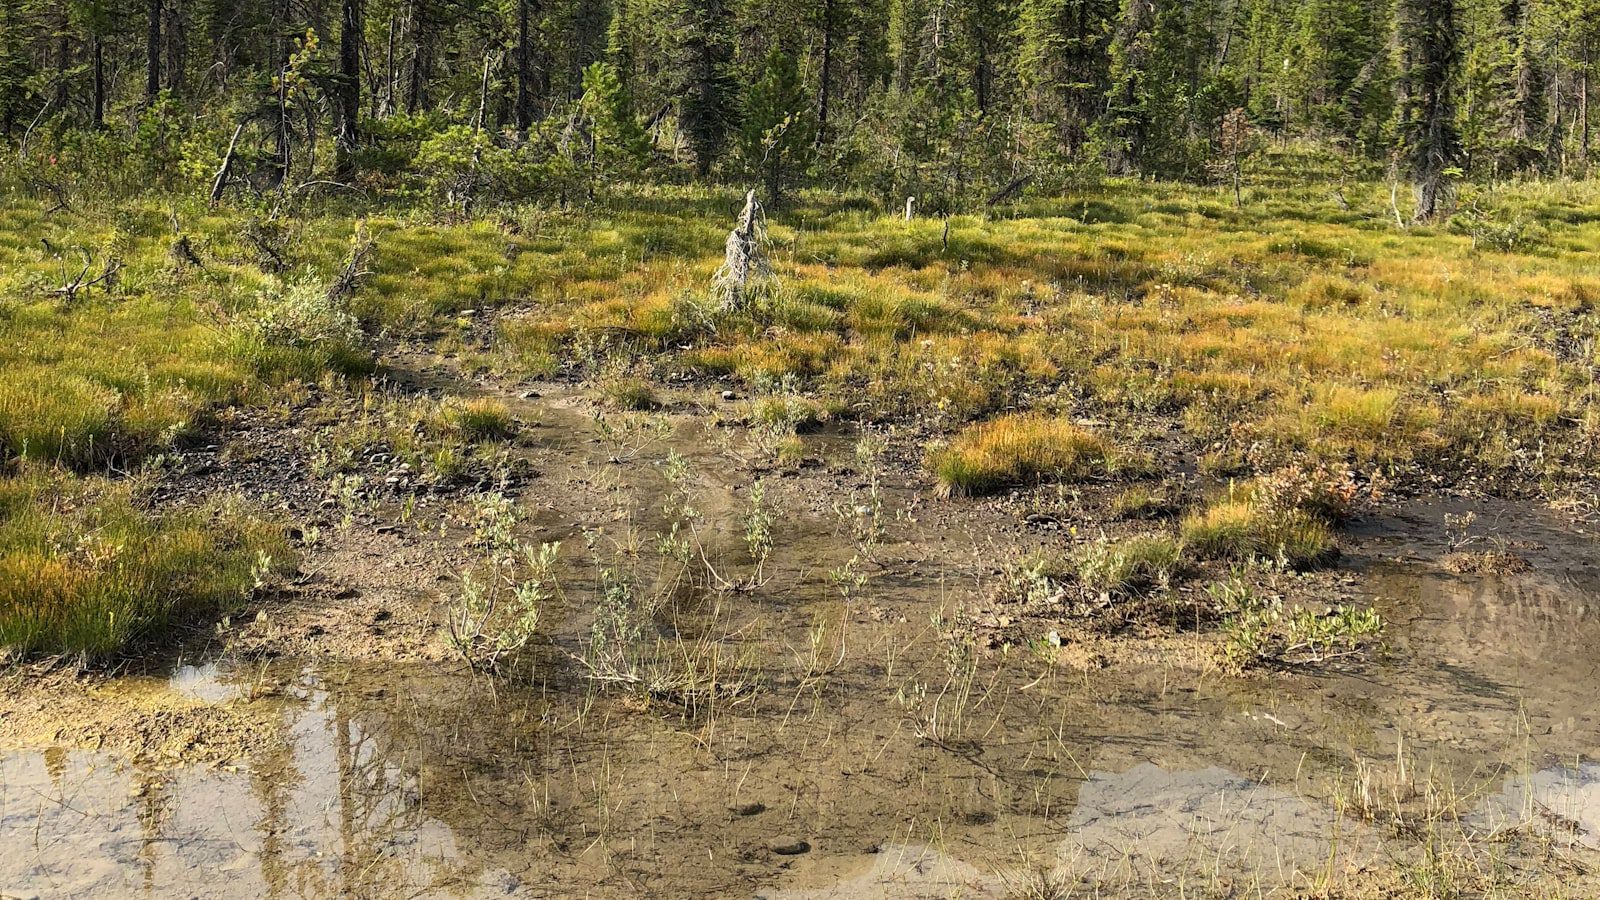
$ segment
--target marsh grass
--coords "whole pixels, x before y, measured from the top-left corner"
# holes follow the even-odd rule
[[[600,384],[599,396],[611,407],[625,412],[644,412],[656,409],[661,405],[659,398],[653,386],[641,378],[628,376],[607,379]]]
[[[1060,418],[1037,415],[1018,415],[999,418],[964,430],[947,447],[932,454],[929,462],[937,477],[940,491],[946,496],[967,496],[988,494],[1011,487],[1043,481],[1077,480],[1114,471],[1120,458],[1107,440]]]
[[[32,467],[0,482],[0,645],[21,653],[68,654],[95,661],[106,659],[180,622],[223,614],[293,564],[282,529],[253,518],[238,502],[221,500],[196,508],[157,514],[142,509],[135,484],[69,476]]]
[[[1327,523],[1300,509],[1272,509],[1247,499],[1227,497],[1201,510],[1186,516],[1181,523],[1180,536],[1184,547],[1198,559],[1248,561],[1262,559],[1276,561],[1293,568],[1307,568],[1324,562],[1337,554],[1337,540]]]
[[[493,397],[450,398],[440,404],[431,424],[435,433],[454,437],[466,443],[507,440],[517,431],[517,422],[505,402]]]
[[[1185,564],[1183,545],[1168,535],[1155,534],[1135,536],[1116,541],[1098,540],[1081,553],[1077,561],[1077,572],[1080,582],[1093,591],[1106,596],[1120,596],[1148,590],[1165,590],[1181,572]]]
[[[1040,400],[1070,395],[1078,412],[1107,420],[1155,415],[1180,424],[1185,437],[1251,475],[1301,457],[1398,472],[1572,473],[1592,454],[1600,421],[1586,414],[1595,390],[1588,372],[1597,325],[1583,312],[1600,290],[1582,255],[1600,243],[1600,223],[1576,213],[1597,198],[1594,184],[1516,185],[1500,191],[1486,213],[1546,221],[1549,235],[1522,242],[1483,241],[1446,229],[1396,230],[1389,219],[1384,185],[1284,183],[1261,187],[1242,209],[1205,188],[1107,182],[1070,199],[1030,199],[1000,218],[952,217],[948,246],[937,222],[905,222],[822,194],[805,195],[771,223],[778,290],[769,302],[705,328],[695,325],[682,298],[704,292],[722,249],[717,229],[695,216],[736,201],[704,189],[652,190],[649,211],[630,208],[624,191],[617,207],[588,222],[552,221],[540,241],[529,241],[503,277],[508,284],[558,299],[551,309],[519,316],[504,332],[508,352],[542,371],[583,344],[632,364],[642,355],[671,370],[740,382],[753,391],[788,378],[798,391],[847,405],[854,419],[922,421],[946,433],[1009,411],[1048,408]]]

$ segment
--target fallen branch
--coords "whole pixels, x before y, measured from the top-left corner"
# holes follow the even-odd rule
[[[1033,177],[1031,173],[1018,176],[997,192],[989,197],[986,202],[986,207],[991,208],[1005,201],[1032,181]]]
[[[343,269],[328,288],[327,295],[330,301],[339,302],[350,296],[364,279],[372,274],[367,266],[376,246],[364,224],[358,224],[352,240],[352,246]]]
[[[92,279],[88,277],[90,270],[93,266],[93,255],[85,251],[85,263],[79,274],[72,280],[48,292],[62,297],[64,302],[69,304],[75,302],[79,293],[98,285],[112,283],[123,266],[120,260],[112,259],[97,276]]]

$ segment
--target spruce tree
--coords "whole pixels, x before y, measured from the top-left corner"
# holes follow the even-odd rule
[[[812,141],[812,117],[808,108],[809,100],[794,57],[775,46],[767,54],[761,76],[750,88],[745,98],[740,133],[741,154],[748,167],[761,177],[768,205],[780,203],[786,179],[797,168],[803,165]]]
[[[730,124],[731,87],[727,70],[730,52],[728,44],[726,10],[723,0],[677,0],[673,5],[666,65],[672,79],[672,94],[678,98],[679,126],[693,156],[696,174],[705,177],[722,155]]]
[[[1018,61],[1018,73],[1030,119],[1049,127],[1056,144],[1053,149],[1070,156],[1085,142],[1095,117],[1103,103],[1109,68],[1108,47],[1111,20],[1117,11],[1114,0],[1022,0],[1018,29],[1021,42]]]
[[[1403,96],[1401,130],[1404,143],[1403,150],[1416,193],[1415,219],[1429,222],[1449,206],[1453,196],[1453,181],[1458,175],[1463,150],[1456,120],[1456,79],[1460,60],[1455,0],[1400,0],[1397,12],[1400,44],[1403,58],[1401,80]]]
[[[1150,121],[1145,104],[1147,71],[1150,65],[1152,33],[1155,22],[1154,0],[1124,0],[1109,52],[1110,57],[1109,86],[1105,113],[1098,126],[1098,137],[1103,146],[1106,166],[1114,174],[1129,174],[1135,171],[1143,154]]]

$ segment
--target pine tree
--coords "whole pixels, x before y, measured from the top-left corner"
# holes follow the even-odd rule
[[[342,0],[339,51],[339,62],[334,91],[336,103],[335,178],[341,181],[349,181],[355,173],[355,155],[359,142],[360,99],[362,46],[365,26],[363,0]]]

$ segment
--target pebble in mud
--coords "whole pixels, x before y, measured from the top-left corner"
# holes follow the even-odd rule
[[[744,817],[758,814],[766,810],[765,804],[758,802],[749,802],[734,805],[729,807],[730,811],[736,816]]]
[[[811,845],[803,839],[790,836],[781,836],[770,840],[768,847],[775,854],[789,856],[805,854],[811,850]]]

